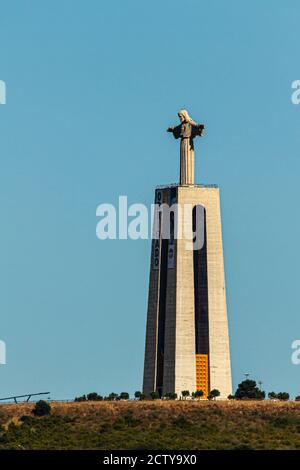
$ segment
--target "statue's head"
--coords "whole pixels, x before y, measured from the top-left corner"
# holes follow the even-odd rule
[[[178,113],[178,116],[180,120],[182,123],[185,122],[193,123],[194,122],[190,116],[189,115],[187,110],[185,109],[180,109]]]

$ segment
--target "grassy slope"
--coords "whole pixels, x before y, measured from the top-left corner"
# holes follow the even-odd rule
[[[0,405],[0,449],[160,449],[164,450],[181,449],[300,449],[300,403],[260,402],[156,402],[143,402],[53,403],[51,416],[40,418],[31,417],[32,404]],[[19,419],[25,415],[30,416],[24,421]]]

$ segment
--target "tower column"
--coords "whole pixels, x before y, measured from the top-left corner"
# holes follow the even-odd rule
[[[183,236],[180,240],[172,237],[163,241],[161,232],[159,239],[152,242],[145,360],[143,389],[147,396],[156,389],[162,395],[173,391],[180,397],[182,390],[188,390],[192,393],[201,387],[205,395],[214,388],[219,390],[223,399],[231,393],[231,376],[224,271],[220,209],[219,188],[194,186],[165,187],[156,191],[156,201],[159,193],[160,200],[170,206],[175,203],[180,207],[182,216],[177,219]],[[201,228],[205,233],[204,242],[206,246],[197,252],[191,248],[191,240],[187,240],[183,235],[191,232],[193,228],[193,209],[199,205],[203,207],[205,214],[205,224]],[[171,217],[170,214],[161,217]]]

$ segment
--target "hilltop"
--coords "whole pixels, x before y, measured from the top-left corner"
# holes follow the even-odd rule
[[[33,403],[15,404],[0,404],[0,449],[162,449],[166,450],[183,449],[300,449],[300,402],[274,402],[266,401],[256,402],[218,401],[214,402],[200,401],[129,401],[103,402],[62,403],[50,402],[52,409],[50,415],[39,418],[32,416]]]

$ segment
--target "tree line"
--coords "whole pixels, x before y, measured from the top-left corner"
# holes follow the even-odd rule
[[[229,400],[264,400],[266,397],[266,392],[257,387],[256,381],[248,379],[239,383],[236,392],[232,395],[227,396]],[[136,391],[133,397],[137,400],[145,400],[149,398],[153,400],[163,399],[167,400],[188,399],[200,399],[204,397],[204,390],[198,390],[191,393],[187,390],[183,390],[180,396],[176,393],[166,393],[162,398],[157,390],[150,393],[150,397],[146,397],[144,393],[140,391]],[[95,392],[92,392],[75,398],[75,402],[94,401],[108,401],[129,400],[130,396],[128,392],[115,393],[113,392],[106,396],[102,396]],[[290,399],[289,393],[285,392],[272,392],[274,391],[268,393],[268,398],[272,400],[278,400],[285,401]],[[220,390],[214,389],[209,392],[207,399],[210,400],[214,400],[220,396]],[[300,396],[296,396],[295,400],[300,402]]]

